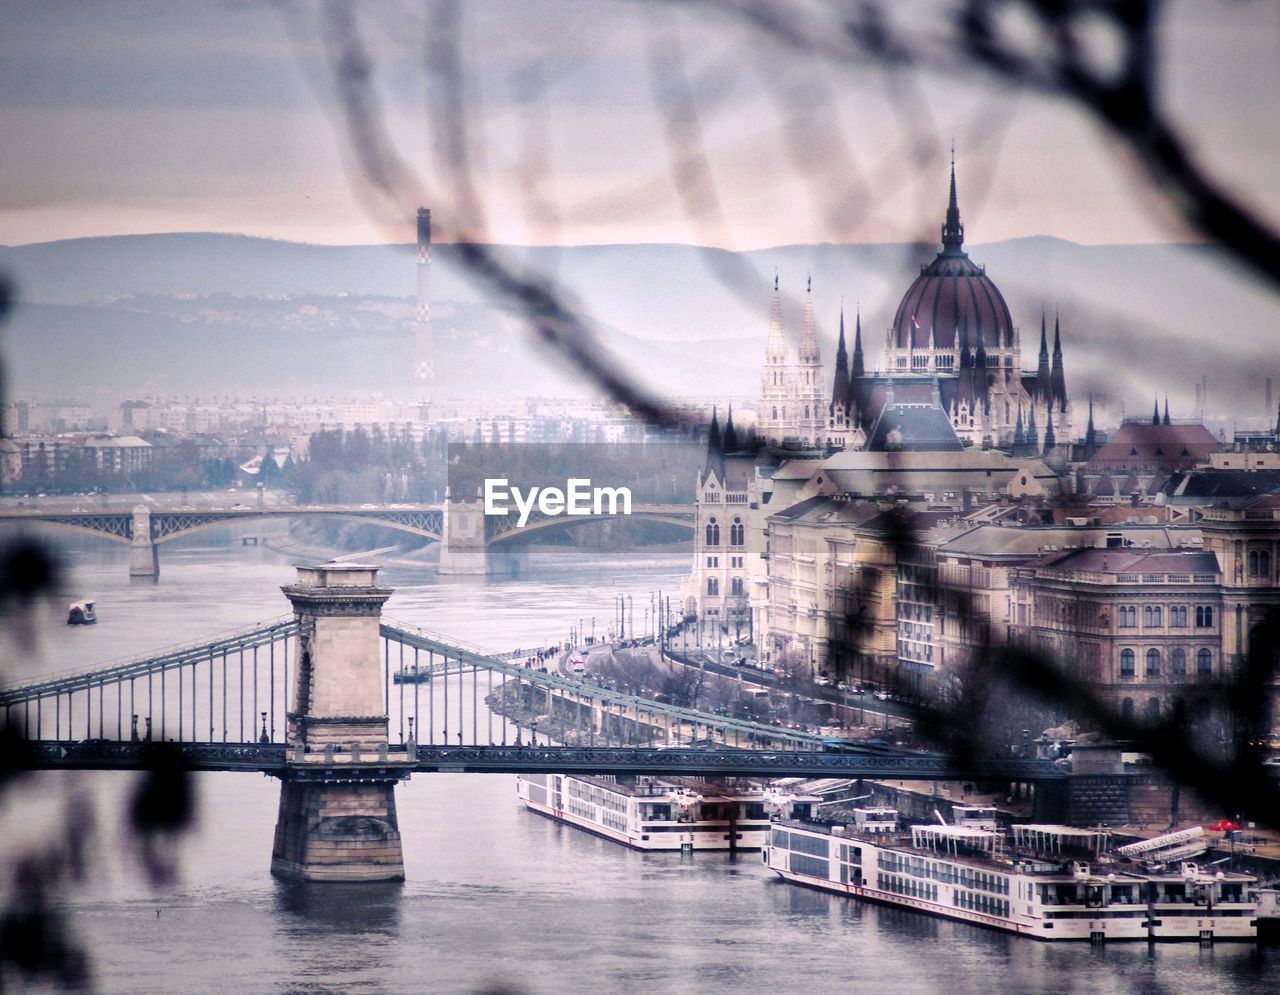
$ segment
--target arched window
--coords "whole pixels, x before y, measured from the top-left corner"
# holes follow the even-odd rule
[[[1146,677],[1160,676],[1161,655],[1159,650],[1155,648],[1149,648],[1146,654]]]
[[[1148,700],[1145,711],[1145,716],[1147,720],[1153,723],[1157,722],[1160,717],[1160,706],[1158,698],[1153,697]]]
[[[1120,658],[1120,677],[1133,677],[1135,674],[1135,662],[1136,658],[1133,649],[1126,648],[1121,651]]]
[[[745,529],[741,519],[739,517],[735,517],[730,529],[730,545],[735,546],[743,546],[745,543]]]
[[[1186,675],[1186,651],[1181,647],[1174,647],[1171,651],[1171,672],[1173,676],[1182,677]]]
[[[1271,577],[1271,556],[1270,552],[1265,550],[1259,552],[1259,576],[1266,578]]]
[[[1122,717],[1126,720],[1132,720],[1134,713],[1134,703],[1132,698],[1124,698],[1122,704]]]
[[[778,418],[778,409],[775,405],[772,409],[772,417],[775,422]]]
[[[1155,605],[1146,605],[1143,610],[1144,618],[1144,627],[1149,628],[1157,628],[1162,626],[1162,610],[1161,606]]]
[[[708,596],[715,597],[719,595],[719,582],[717,577],[710,577],[707,581],[707,592]]]
[[[744,595],[744,587],[743,578],[739,577],[735,577],[731,579],[731,595],[735,597],[740,597]]]
[[[1198,650],[1196,658],[1197,672],[1198,676],[1210,676],[1212,673],[1212,653],[1210,649],[1206,647]]]
[[[720,529],[714,516],[709,521],[705,529],[706,546],[720,546]]]

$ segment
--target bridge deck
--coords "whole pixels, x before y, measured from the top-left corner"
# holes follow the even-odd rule
[[[16,766],[39,770],[144,770],[155,766],[160,757],[167,763],[178,762],[193,771],[256,771],[278,776],[340,780],[398,780],[414,773],[437,772],[496,773],[574,773],[778,777],[800,776],[906,780],[984,780],[1057,781],[1066,776],[1049,761],[1008,758],[975,759],[959,765],[948,755],[933,753],[831,753],[758,750],[630,747],[510,746],[466,747],[420,746],[413,751],[399,745],[388,750],[385,761],[376,748],[366,748],[354,758],[347,752],[328,757],[310,753],[300,762],[293,751],[281,744],[157,743],[89,740],[77,742],[36,742],[26,757],[18,757]]]

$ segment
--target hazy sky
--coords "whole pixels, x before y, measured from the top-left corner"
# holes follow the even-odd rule
[[[478,185],[492,239],[526,242],[693,241],[742,248],[810,241],[874,241],[935,237],[945,199],[947,144],[956,141],[962,207],[972,242],[1044,233],[1089,243],[1180,240],[1186,237],[1133,179],[1113,147],[1072,110],[1034,96],[1000,93],[984,80],[917,77],[906,91],[873,67],[835,67],[775,46],[722,17],[663,3],[493,2],[463,4],[460,36]],[[0,243],[9,245],[88,235],[188,230],[225,231],[327,243],[410,240],[411,234],[375,225],[354,195],[315,6],[235,3],[40,2],[0,5]],[[1234,0],[1197,0],[1168,6],[1160,72],[1167,103],[1211,169],[1275,218],[1280,215],[1280,58],[1280,4]],[[354,6],[374,59],[373,77],[400,154],[419,172],[443,220],[451,206],[438,166],[443,137],[427,125],[435,78],[423,71],[428,24],[439,23],[439,9],[419,3],[364,3]],[[691,224],[672,170],[672,145],[654,103],[676,66],[689,78],[718,203],[718,215]],[[899,8],[929,31],[941,1],[913,0]]]

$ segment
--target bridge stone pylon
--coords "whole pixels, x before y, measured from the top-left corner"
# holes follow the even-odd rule
[[[393,591],[377,586],[377,566],[329,563],[317,566],[298,566],[297,583],[281,588],[291,602],[300,627],[286,737],[293,756],[332,752],[329,748],[374,752],[387,743],[388,733],[384,677],[379,659],[381,607]],[[291,765],[283,778],[271,868],[275,876],[316,881],[383,881],[404,879],[403,855],[394,796],[394,780],[323,763]]]
[[[159,577],[159,564],[156,546],[152,537],[150,509],[145,505],[136,505],[133,510],[132,534],[129,573],[130,577]]]

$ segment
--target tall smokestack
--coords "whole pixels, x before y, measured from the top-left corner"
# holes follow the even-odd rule
[[[415,333],[415,350],[414,383],[415,398],[419,403],[428,404],[434,400],[434,373],[432,331],[430,310],[431,238],[430,209],[419,207],[417,214],[417,309]]]

